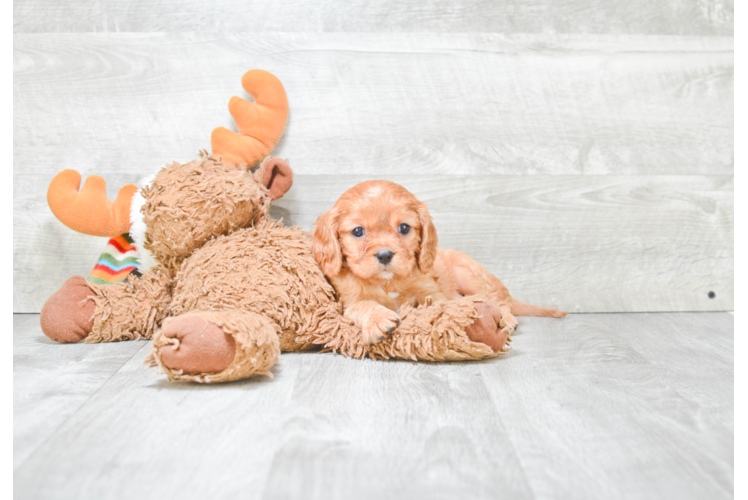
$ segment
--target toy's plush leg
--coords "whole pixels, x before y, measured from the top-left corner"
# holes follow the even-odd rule
[[[99,285],[85,281],[83,277],[75,276],[67,280],[60,289],[48,299],[43,308],[40,319],[43,332],[52,339],[61,342],[73,342],[84,340],[88,343],[150,338],[165,316],[171,299],[171,278],[165,273],[152,273],[148,272],[138,279],[130,278],[127,282],[108,285]]]
[[[500,311],[496,305],[489,302],[480,302],[467,297],[462,299],[425,304],[414,308],[404,308],[400,310],[401,323],[391,337],[370,347],[369,356],[374,357],[437,361],[474,360],[494,357],[505,354],[510,349],[507,344],[510,340],[508,333],[499,327]]]
[[[355,358],[368,357],[437,361],[465,360],[489,358],[505,354],[508,350],[509,335],[498,327],[500,312],[497,306],[489,302],[479,302],[468,297],[457,300],[428,303],[416,308],[406,307],[400,310],[401,321],[396,330],[384,339],[373,344],[365,344],[361,331],[332,307],[316,311],[315,326],[298,340],[322,345],[325,349]]]
[[[151,353],[144,361],[152,366],[157,365],[167,376],[169,380],[181,380],[206,383],[223,382],[244,379],[257,374],[272,376],[270,369],[278,360],[280,353],[280,327],[265,316],[250,312],[235,311],[194,311],[165,320],[162,329],[155,334]]]
[[[41,311],[40,322],[43,333],[51,339],[60,342],[76,342],[85,338],[93,330],[95,303],[91,299],[94,294],[82,276],[73,276],[64,282],[61,288],[48,298]]]
[[[87,343],[145,339],[150,339],[168,313],[168,307],[171,301],[171,290],[173,283],[168,273],[163,271],[144,273],[141,278],[130,277],[127,282],[108,285],[88,284],[95,294],[92,298],[96,305],[92,332],[84,339]]]

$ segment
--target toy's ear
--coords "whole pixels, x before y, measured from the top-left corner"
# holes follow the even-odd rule
[[[425,203],[420,202],[417,211],[421,228],[420,233],[421,238],[420,247],[417,258],[417,264],[420,271],[424,273],[428,272],[433,266],[436,257],[438,244],[438,239],[435,227],[433,223],[429,212]]]
[[[271,199],[274,200],[281,198],[291,188],[293,181],[293,172],[287,161],[279,158],[267,157],[262,163],[254,175],[257,182],[261,184],[267,188]]]
[[[311,253],[320,266],[324,274],[331,277],[338,275],[342,268],[342,251],[338,237],[338,214],[335,208],[318,217],[314,225],[315,227],[311,244]]]

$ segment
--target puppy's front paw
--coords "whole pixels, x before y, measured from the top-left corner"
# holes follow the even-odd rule
[[[394,311],[382,306],[372,311],[364,320],[361,325],[363,341],[368,344],[374,343],[384,339],[386,335],[390,335],[398,325],[400,321],[399,315]]]

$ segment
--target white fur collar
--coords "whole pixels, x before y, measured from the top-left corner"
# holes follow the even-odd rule
[[[143,271],[151,270],[159,264],[151,252],[144,247],[146,228],[141,211],[141,209],[145,202],[145,200],[141,193],[140,189],[150,184],[161,167],[158,167],[155,172],[151,175],[142,179],[139,183],[139,189],[135,194],[132,200],[130,214],[130,219],[131,225],[129,233],[137,249],[140,268]]]

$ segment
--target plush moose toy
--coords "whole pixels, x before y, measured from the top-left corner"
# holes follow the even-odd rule
[[[146,361],[164,371],[169,379],[216,383],[269,373],[281,351],[298,351],[319,348],[353,357],[390,358],[437,361],[483,359],[506,353],[508,336],[498,328],[500,313],[494,305],[467,297],[456,301],[435,303],[401,310],[399,327],[380,343],[363,343],[360,330],[344,318],[332,288],[310,252],[310,234],[267,218],[271,201],[282,197],[292,185],[293,173],[287,161],[267,156],[282,135],[289,108],[281,81],[269,73],[255,69],[245,74],[241,82],[255,103],[234,97],[228,106],[237,124],[239,134],[220,128],[212,132],[213,155],[202,152],[196,161],[166,165],[141,187],[124,186],[113,203],[106,198],[104,180],[92,175],[79,193],[81,175],[69,169],[58,174],[49,186],[48,201],[53,213],[70,228],[83,233],[102,236],[129,235],[138,249],[141,271],[122,282],[103,285],[76,276],[68,279],[46,302],[41,313],[42,331],[58,342],[102,342],[153,338],[152,350]],[[255,172],[249,170],[264,157]]]

